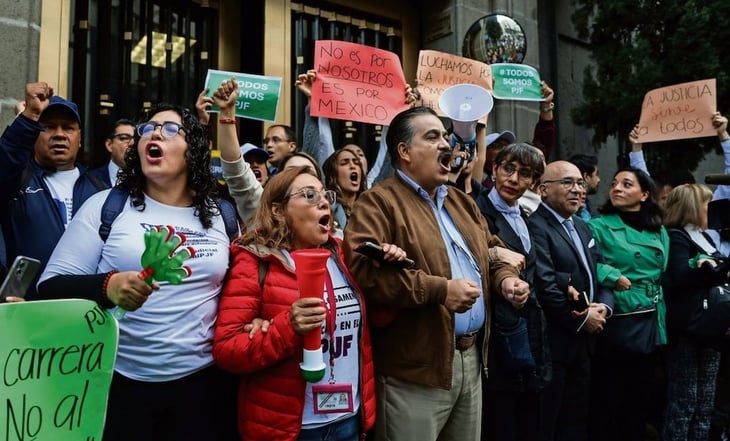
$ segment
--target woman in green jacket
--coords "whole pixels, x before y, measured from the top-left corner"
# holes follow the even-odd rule
[[[662,212],[654,198],[654,184],[648,174],[636,168],[627,168],[618,171],[613,178],[608,200],[600,210],[601,216],[590,221],[589,226],[605,260],[597,265],[598,285],[612,289],[615,301],[612,315],[599,339],[592,372],[592,409],[591,440],[643,440],[645,422],[649,414],[659,349],[666,344],[665,307],[660,281],[668,263],[669,237],[662,223]]]

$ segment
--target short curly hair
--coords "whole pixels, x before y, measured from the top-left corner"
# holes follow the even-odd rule
[[[215,178],[210,167],[211,160],[208,140],[203,127],[196,116],[188,109],[167,103],[159,103],[143,113],[138,120],[138,124],[146,122],[155,115],[164,111],[173,111],[180,115],[188,148],[185,154],[188,172],[187,181],[187,187],[191,192],[196,215],[200,220],[203,227],[207,229],[212,227],[212,218],[220,213],[215,202],[218,195]],[[145,211],[145,196],[146,178],[142,171],[138,148],[128,148],[125,154],[125,167],[121,169],[119,173],[117,186],[131,195],[133,205],[140,211]],[[139,146],[139,134],[135,131],[135,146]]]

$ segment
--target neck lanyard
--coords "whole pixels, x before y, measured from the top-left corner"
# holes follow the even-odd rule
[[[334,358],[334,352],[335,338],[334,336],[336,328],[336,298],[334,294],[334,290],[332,280],[328,269],[325,273],[325,282],[328,304],[328,309],[325,322],[326,324],[326,333],[330,336],[329,353],[329,359],[330,371],[329,384],[335,384],[334,371],[334,367],[335,363]]]

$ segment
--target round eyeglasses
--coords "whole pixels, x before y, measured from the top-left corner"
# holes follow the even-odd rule
[[[170,121],[166,121],[161,123],[149,121],[151,122],[142,123],[136,126],[137,134],[142,138],[151,137],[157,128],[161,128],[160,133],[164,138],[169,138],[174,136],[185,128],[181,124]]]

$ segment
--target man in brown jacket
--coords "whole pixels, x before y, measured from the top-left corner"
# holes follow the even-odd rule
[[[487,338],[481,348],[475,347],[476,335],[489,320],[488,302],[490,292],[502,295],[519,307],[528,297],[528,285],[519,279],[517,269],[500,262],[489,263],[488,248],[502,244],[497,237],[491,235],[478,208],[467,194],[446,185],[451,164],[452,154],[443,124],[432,109],[417,106],[396,115],[389,128],[386,140],[396,174],[359,197],[344,233],[351,271],[364,292],[370,314],[377,385],[378,411],[376,425],[376,440],[479,440],[481,412],[481,371],[486,364]],[[364,241],[397,244],[416,262],[412,268],[402,268],[386,263],[376,266],[351,250]]]

